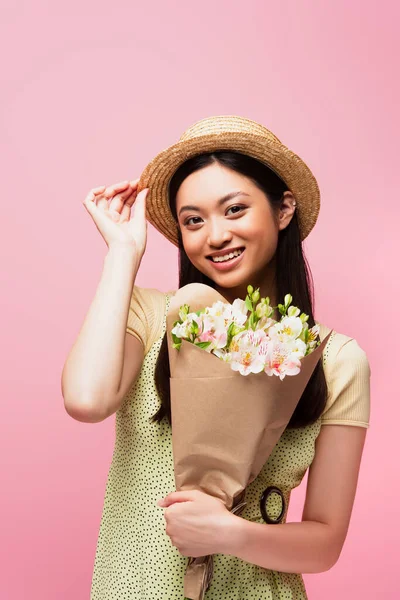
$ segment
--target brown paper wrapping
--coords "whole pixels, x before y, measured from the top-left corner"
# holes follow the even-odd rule
[[[177,291],[171,302],[167,317],[167,331],[171,378],[170,377],[173,457],[176,491],[199,489],[222,500],[229,511],[239,514],[245,505],[243,501],[246,486],[256,478],[285,429],[320,358],[331,332],[313,352],[302,359],[300,373],[295,376],[287,376],[283,379],[261,373],[244,376],[231,369],[230,365],[212,354],[184,340],[179,351],[173,348],[171,332],[174,322],[179,319],[178,313],[181,305],[188,304],[192,313],[219,300],[226,301],[217,291],[203,284],[190,284]],[[184,596],[193,600],[202,600],[212,578],[212,556],[189,558],[184,579]]]

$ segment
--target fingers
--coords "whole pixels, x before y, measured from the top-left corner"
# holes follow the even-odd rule
[[[135,203],[135,214],[134,218],[142,221],[146,221],[146,199],[148,194],[149,188],[145,188],[140,191],[136,198]]]
[[[132,193],[136,188],[140,178],[137,179],[130,182],[126,180],[109,186],[101,186],[97,188],[94,188],[90,191],[96,193],[96,205],[104,210],[108,211],[110,209],[120,213],[126,199],[129,198]]]
[[[119,183],[108,186],[105,191],[104,194],[106,197],[110,198],[115,195],[116,192],[119,192],[125,190],[129,185],[129,181],[124,181]]]
[[[105,186],[98,186],[100,187],[93,188],[90,190],[85,199],[86,200],[92,200],[92,201],[96,199],[96,195],[98,195],[104,191],[105,190]]]
[[[137,192],[137,187],[140,177],[135,180],[122,182],[111,186],[105,190],[105,195],[107,199],[111,196],[111,200],[108,206],[108,209],[120,213],[125,218],[129,219],[130,215],[130,208],[135,200]],[[126,205],[128,208],[124,209]]]
[[[93,188],[91,189],[85,198],[83,202],[84,205],[89,212],[91,212],[91,211],[96,204],[96,196],[104,192],[105,188],[105,186],[98,186],[100,187]]]
[[[120,221],[121,222],[129,221],[130,219],[131,211],[131,207],[125,202],[122,208],[120,215],[121,216]]]
[[[193,501],[196,496],[196,490],[187,490],[189,491],[172,492],[168,494],[163,498],[157,501],[157,505],[164,507],[168,507],[177,502],[182,502]]]
[[[117,193],[112,197],[108,207],[109,210],[116,211],[120,214],[127,199],[131,197],[135,193],[129,185],[126,189]]]
[[[137,193],[137,189],[138,183],[140,178],[137,179],[130,182],[130,184],[131,194],[125,198],[124,209],[126,205],[130,209],[134,203],[136,199]],[[129,210],[129,214],[130,216],[130,212]]]
[[[112,211],[116,211],[119,213],[123,205],[119,196],[119,192],[120,193],[128,188],[129,191],[129,181],[124,181],[119,183],[108,186],[98,200],[97,205],[106,211],[110,210]]]
[[[103,209],[104,210],[119,213],[123,219],[129,220],[131,207],[135,201],[137,193],[137,188],[140,178],[129,181],[126,180],[119,183],[108,186],[99,186],[90,190],[83,203],[87,206],[90,203]]]
[[[131,209],[136,199],[137,195],[137,188],[140,177],[135,180],[130,181],[130,185],[131,193],[126,197],[122,207],[121,213],[121,217],[123,221],[129,221],[131,216]]]

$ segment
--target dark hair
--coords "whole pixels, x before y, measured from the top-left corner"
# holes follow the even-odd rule
[[[293,298],[293,303],[309,316],[308,323],[310,327],[315,325],[313,312],[314,302],[314,290],[312,276],[307,260],[303,253],[296,211],[288,226],[279,232],[277,249],[274,257],[276,266],[275,273],[275,282],[278,302],[282,302],[285,294],[290,293]],[[268,167],[256,159],[234,151],[220,151],[195,156],[189,159],[178,168],[170,182],[169,189],[170,209],[177,220],[175,202],[178,189],[188,175],[215,162],[242,174],[252,180],[265,194],[275,212],[280,207],[284,190],[288,190],[287,185]],[[301,427],[312,423],[321,416],[327,400],[327,387],[321,357],[305,389],[288,425],[293,428]],[[170,390],[170,373],[166,333],[162,341],[155,369],[155,383],[162,404],[156,414],[151,417],[152,422],[160,422],[165,416],[171,425]],[[179,245],[179,288],[194,282],[203,283],[215,288],[214,282],[198,270],[190,261],[183,247],[181,234],[178,229]]]

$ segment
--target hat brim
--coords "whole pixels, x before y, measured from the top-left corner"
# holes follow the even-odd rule
[[[173,175],[180,165],[193,156],[218,150],[237,151],[257,159],[273,170],[286,184],[297,200],[297,214],[301,239],[305,239],[315,225],[320,209],[320,192],[316,179],[309,168],[300,157],[283,145],[279,140],[267,139],[263,136],[245,132],[223,132],[203,135],[177,142],[159,153],[151,160],[142,173],[138,185],[138,192],[145,188],[149,188],[146,199],[147,215],[149,222],[173,244],[178,246],[178,226],[171,212],[169,205],[169,183]]]

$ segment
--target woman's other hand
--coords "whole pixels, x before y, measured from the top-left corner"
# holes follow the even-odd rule
[[[197,557],[218,553],[230,554],[238,542],[238,538],[241,534],[240,524],[242,520],[227,509],[221,500],[198,490],[172,492],[156,503],[165,509],[164,516],[166,523],[166,533],[170,537],[172,545],[176,547],[183,556]]]

